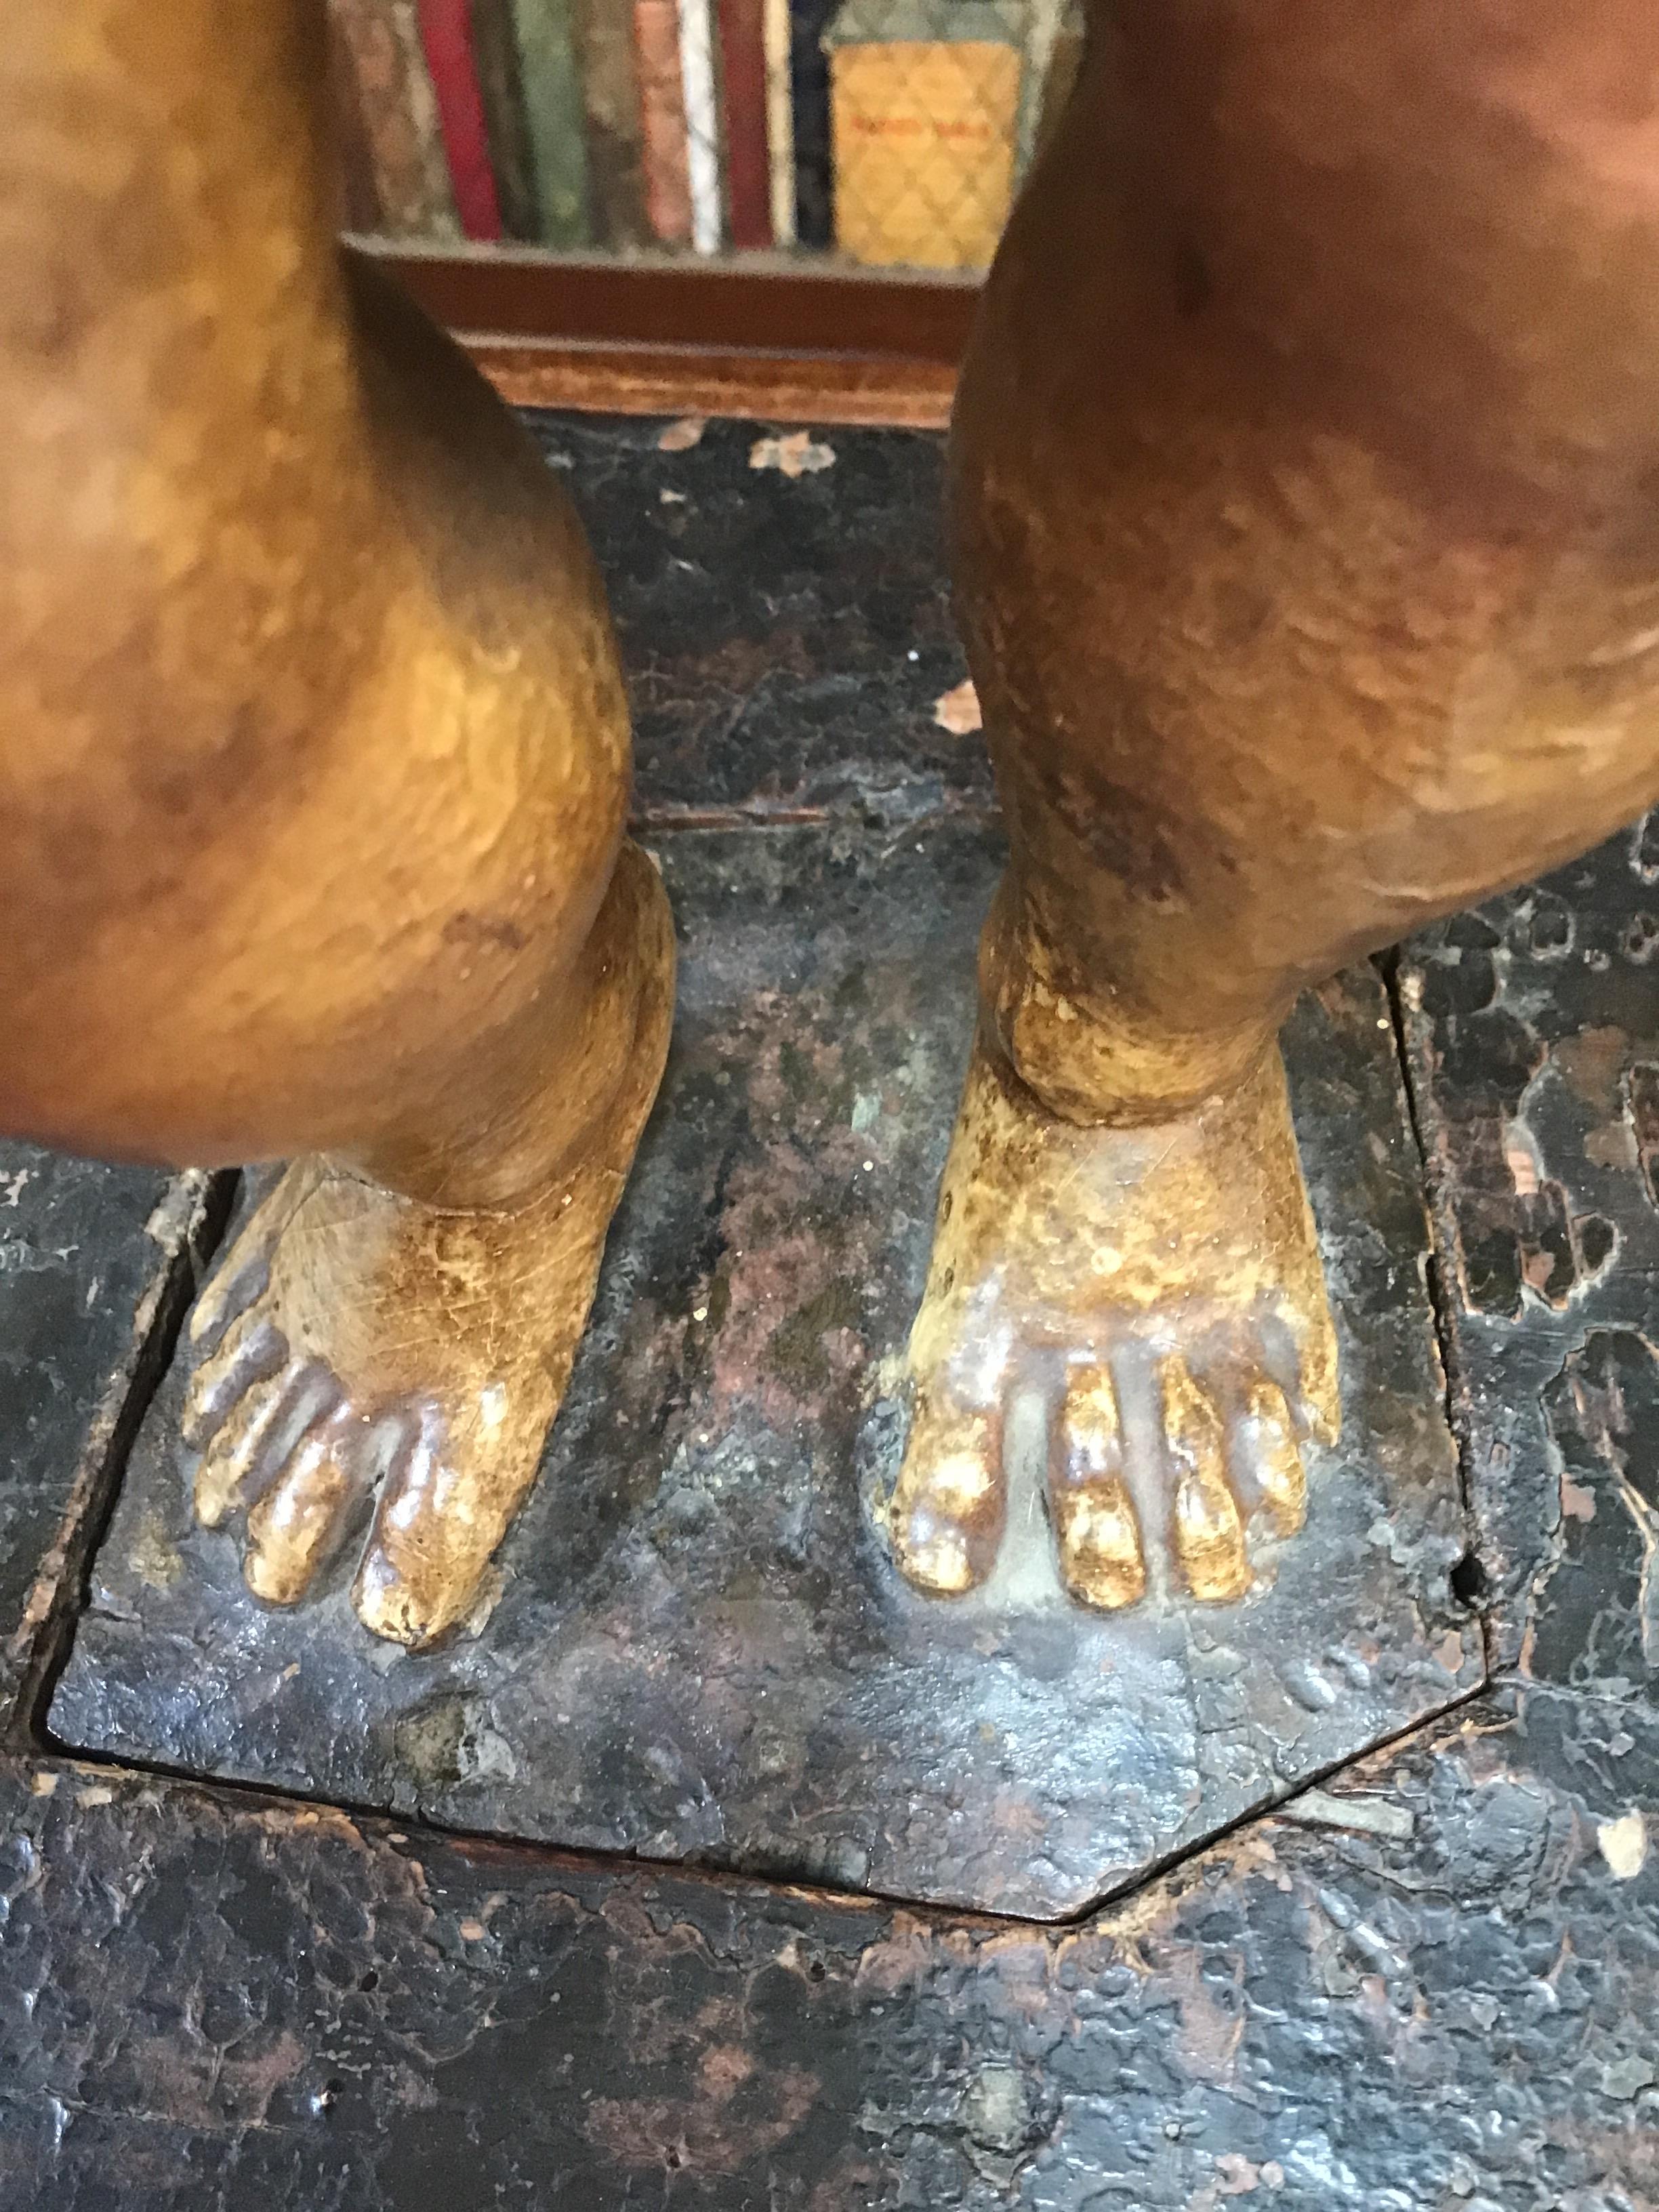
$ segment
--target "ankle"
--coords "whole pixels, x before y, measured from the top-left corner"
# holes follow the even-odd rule
[[[1061,960],[1004,890],[988,918],[981,944],[979,968],[982,1029],[987,1039],[1051,1114],[1078,1125],[1135,1125],[1173,1119],[1209,1097],[1237,1089],[1261,1061],[1277,1034],[1277,1018],[1263,1012],[1186,1029],[1146,1009],[1108,980],[1085,981]]]
[[[635,1122],[638,1102],[655,1093],[672,1006],[675,940],[665,892],[653,864],[637,847],[624,844],[604,902],[580,957],[568,973],[550,980],[520,1018],[489,1037],[476,1040],[441,1097],[351,1156],[351,1164],[371,1178],[425,1204],[452,1211],[515,1212],[616,1150],[618,1128]]]

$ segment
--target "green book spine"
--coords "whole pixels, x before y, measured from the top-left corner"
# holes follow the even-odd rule
[[[541,238],[542,215],[536,191],[536,170],[521,82],[517,37],[509,0],[471,0],[471,21],[475,70],[483,106],[490,161],[505,235],[518,240],[534,242]]]
[[[570,0],[512,0],[525,113],[532,155],[542,243],[572,249],[592,243],[592,233],[582,87],[577,59]]]

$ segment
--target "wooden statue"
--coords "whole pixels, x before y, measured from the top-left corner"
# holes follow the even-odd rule
[[[1012,859],[981,945],[981,1031],[946,1173],[932,1275],[910,1347],[917,1410],[890,1519],[899,1563],[921,1588],[958,1593],[984,1579],[1001,1536],[1005,1411],[1022,1387],[1047,1403],[1048,1492],[1064,1577],[1078,1599],[1109,1609],[1165,1593],[1224,1601],[1249,1587],[1253,1530],[1292,1532],[1304,1512],[1303,1443],[1334,1436],[1340,1415],[1334,1340],[1273,1037],[1295,994],[1346,961],[1595,842],[1659,793],[1659,20],[1644,0],[1099,0],[1078,93],[1013,216],[981,314],[954,425],[952,506],[958,605],[1004,799]]]
[[[191,1430],[204,1447],[196,1506],[209,1523],[245,1510],[246,1578],[270,1600],[296,1601],[347,1540],[362,1546],[353,1601],[379,1634],[420,1644],[460,1621],[532,1478],[587,1315],[605,1232],[659,1077],[671,1020],[674,939],[658,877],[623,835],[630,762],[625,701],[601,588],[574,517],[530,441],[454,348],[369,270],[336,256],[321,0],[11,0],[0,42],[0,388],[6,428],[0,522],[0,638],[4,640],[0,1123],[61,1146],[117,1156],[208,1163],[295,1157],[198,1309]]]
[[[1370,946],[1589,843],[1658,793],[1659,15],[1633,0],[1127,0],[1096,22],[1079,93],[1013,219],[966,372],[952,467],[961,607],[1005,798],[1014,857],[983,942],[983,1025],[946,1178],[933,1271],[912,1346],[917,1410],[890,1524],[904,1572],[939,1593],[982,1578],[1000,1533],[1004,1408],[1024,1384],[1047,1394],[1051,1500],[1067,1583],[1089,1604],[1248,1588],[1252,1522],[1291,1532],[1304,1509],[1301,1445],[1338,1423],[1334,1340],[1273,1039],[1296,991]],[[526,440],[450,344],[332,242],[321,0],[11,0],[0,46],[0,390],[6,426],[0,572],[3,1126],[88,1152],[194,1163],[293,1158],[194,1317],[199,1516],[240,1525],[252,1588],[290,1604],[350,1545],[358,1613],[379,1634],[420,1644],[460,1624],[532,1476],[589,1306],[603,1237],[659,1075],[672,1009],[672,932],[653,870],[623,838],[629,735],[598,579],[567,504]]]

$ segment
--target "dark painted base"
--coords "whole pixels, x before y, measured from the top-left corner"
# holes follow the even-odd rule
[[[998,863],[987,832],[941,827],[899,841],[820,830],[675,834],[660,846],[684,942],[679,1028],[666,1084],[610,1245],[597,1312],[536,1498],[501,1557],[503,1596],[480,1631],[438,1656],[409,1657],[363,1632],[348,1606],[349,1560],[327,1600],[281,1614],[248,1595],[233,1535],[191,1527],[194,1458],[177,1439],[182,1364],[145,1424],[52,1720],[64,1743],[505,1834],[1042,1917],[1072,1912],[1446,1704],[1481,1680],[1479,1629],[1448,1583],[1466,1542],[1423,1279],[1427,1230],[1382,983],[1363,969],[1299,1008],[1287,1040],[1301,1137],[1341,1330],[1347,1405],[1342,1447],[1314,1457],[1310,1521],[1245,1602],[1091,1614],[1066,1599],[1035,1480],[992,1587],[957,1603],[923,1598],[898,1580],[876,1531],[904,1434],[902,1354],[925,1273],[936,1192],[972,1030],[974,945]]]
[[[1445,1316],[1492,1589],[1493,1659],[1536,1678],[1611,1697],[1659,1695],[1659,815],[1552,878],[1443,924],[1407,951],[1399,981],[1443,1246]]]
[[[0,1774],[0,1905],[8,1911],[0,1996],[0,2201],[12,2212],[1644,2212],[1659,2199],[1659,1859],[1641,1840],[1659,1821],[1659,1743],[1652,1720],[1566,1693],[1480,1701],[1219,1843],[1095,1919],[1060,1932],[489,1846],[82,1767]]]

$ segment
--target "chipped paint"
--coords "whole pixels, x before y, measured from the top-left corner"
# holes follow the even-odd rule
[[[958,736],[979,732],[982,727],[982,715],[975,687],[970,678],[939,696],[933,704],[933,718],[936,726]]]
[[[1617,1880],[1628,1881],[1637,1878],[1645,1864],[1648,1849],[1648,1838],[1644,1814],[1639,1808],[1634,1808],[1617,1819],[1601,1821],[1596,1830],[1598,1849]]]
[[[1279,1818],[1299,1823],[1339,1827],[1397,1840],[1408,1840],[1413,1831],[1413,1818],[1408,1808],[1352,1794],[1339,1797],[1318,1788],[1304,1791],[1279,1809]]]
[[[836,459],[835,449],[825,441],[814,439],[810,432],[803,430],[789,434],[763,437],[755,441],[750,448],[748,465],[752,471],[775,470],[791,480],[832,468]]]

